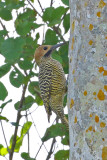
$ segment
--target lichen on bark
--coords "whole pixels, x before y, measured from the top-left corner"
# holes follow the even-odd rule
[[[106,130],[107,100],[107,91],[105,86],[107,86],[106,77],[107,79],[107,68],[106,64],[107,60],[107,17],[107,0],[85,0],[81,1],[75,0],[70,0],[70,23],[71,23],[70,27],[71,31],[70,33],[69,54],[69,69],[68,92],[68,108],[69,116],[70,138],[70,156],[69,160],[81,160],[79,159],[86,160],[107,160],[102,157],[106,157],[104,150],[107,145],[106,139],[107,137]]]

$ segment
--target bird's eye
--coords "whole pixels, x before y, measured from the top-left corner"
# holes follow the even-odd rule
[[[48,47],[45,47],[42,49],[47,50]]]

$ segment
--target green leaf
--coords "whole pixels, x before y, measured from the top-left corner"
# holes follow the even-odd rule
[[[24,152],[22,154],[21,152],[21,157],[25,160],[35,160],[35,158],[31,158],[28,153]]]
[[[40,106],[44,105],[43,104],[43,102],[40,96],[36,95],[36,97],[35,102]]]
[[[3,145],[0,144],[0,155],[2,156],[6,156],[4,155],[8,154],[7,148],[4,148]]]
[[[58,52],[56,51],[55,50],[52,54],[52,58],[57,60],[58,61],[62,64],[63,60],[62,62],[62,58],[59,54],[58,56]]]
[[[23,125],[23,126],[21,130],[21,136],[25,136],[25,135],[29,130],[32,124],[33,123],[29,121],[27,122]]]
[[[10,11],[6,8],[0,8],[0,17],[5,20],[8,21],[12,19],[12,15]]]
[[[63,138],[61,142],[63,145],[69,145],[69,137],[67,136]]]
[[[48,20],[49,24],[50,27],[55,25],[56,24],[62,23],[61,22],[61,18],[64,13],[65,15],[65,13],[68,9],[69,8],[65,8],[61,6],[57,8],[49,7],[48,9],[47,7],[43,15],[43,19],[46,23]]]
[[[18,17],[15,22],[15,25],[17,33],[21,35],[25,35],[31,31],[32,30],[39,28],[41,25],[42,24],[38,24],[34,23],[36,14],[35,15],[35,11],[28,8],[26,11],[26,12],[23,13],[18,15]]]
[[[52,14],[55,8],[51,7],[47,8],[46,8],[43,15],[43,20],[46,22],[47,21],[51,22],[52,20]]]
[[[39,84],[39,82],[38,81],[34,81],[30,83],[28,87],[29,92],[33,95],[37,95],[36,92],[36,91],[40,93]]]
[[[35,101],[32,96],[27,96],[24,101],[24,103],[21,110],[24,111],[28,109],[32,106]],[[19,109],[20,101],[18,101],[15,105],[15,109],[18,110]]]
[[[66,34],[70,28],[70,14],[67,14],[64,18],[63,24],[65,31]]]
[[[12,102],[12,99],[9,100],[1,105],[0,108],[4,109],[3,108],[9,103]]]
[[[62,1],[65,5],[69,6],[69,0],[62,0]]]
[[[10,71],[11,67],[11,65],[9,64],[5,64],[1,66],[0,67],[0,79],[2,77]]]
[[[19,61],[19,63],[18,63],[20,68],[24,70],[27,70],[32,69],[33,65],[31,61],[27,58],[23,58],[25,59]]]
[[[69,160],[69,150],[59,150],[55,155],[55,160]]]
[[[9,10],[11,11],[13,9],[19,9],[20,7],[24,7],[25,3],[24,5],[24,0],[23,1],[15,0],[4,0],[6,1],[6,5]]]
[[[15,70],[11,72],[9,77],[10,81],[10,82],[14,87],[18,88],[23,84],[24,76],[18,69],[17,71]]]
[[[61,137],[68,134],[68,133],[65,126],[62,124],[58,123],[55,125],[53,125],[47,129],[43,138],[42,139],[43,143],[44,142],[50,139],[51,138],[53,138],[59,136]]]
[[[60,57],[61,56],[63,61],[62,65],[65,73],[68,74],[68,63],[69,65],[68,56],[68,45],[69,44],[65,45],[61,47],[60,46],[59,53]]]
[[[55,32],[52,30],[48,29],[45,36],[45,44],[51,45],[59,43],[58,42],[58,37],[57,37]]]
[[[20,126],[18,123],[14,122],[9,122],[14,126]]]
[[[6,31],[8,30],[1,30],[0,32],[0,36],[6,36],[8,32]]]
[[[25,137],[21,137],[17,136],[16,139],[16,143],[14,152],[19,152],[21,145],[22,147],[23,138]],[[12,137],[10,139],[10,144],[9,149],[11,149],[13,141],[13,136],[14,138],[13,134]]]
[[[32,122],[26,122],[23,126],[21,130],[21,134],[19,138],[17,135],[16,141],[15,150],[13,151],[18,152],[19,152],[20,148],[22,145],[23,139],[25,135],[29,130],[32,124]],[[10,144],[9,149],[11,149],[13,141],[13,135],[10,140]]]
[[[8,122],[9,120],[5,117],[0,115],[0,120],[4,120]]]
[[[8,93],[3,83],[1,81],[0,84],[0,100],[4,101],[8,94]]]
[[[4,57],[9,61],[14,62],[18,60],[16,59],[19,59],[22,54],[24,43],[25,45],[25,40],[20,37],[19,37],[15,39],[11,38],[6,39],[1,45],[1,52]]]
[[[67,103],[67,94],[64,98],[63,105],[65,107]]]

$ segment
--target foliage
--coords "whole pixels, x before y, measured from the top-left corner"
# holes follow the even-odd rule
[[[64,36],[69,30],[70,26],[69,17],[70,19],[69,8],[69,0],[62,0],[62,5],[55,8],[53,4],[49,7],[49,6],[44,10],[42,14],[38,14],[36,6],[34,6],[34,0],[4,0],[6,1],[0,0],[0,22],[2,29],[0,32],[0,53],[5,59],[4,64],[0,66],[0,78],[4,78],[8,74],[10,83],[13,87],[18,88],[24,88],[24,86],[27,86],[28,95],[23,97],[24,89],[22,92],[21,101],[17,100],[14,105],[15,109],[19,115],[24,113],[28,113],[28,111],[34,103],[39,106],[43,106],[43,102],[40,95],[40,91],[38,81],[32,80],[33,77],[36,77],[38,80],[38,74],[37,67],[34,63],[34,53],[39,44],[38,43],[41,38],[41,27],[47,26],[46,33],[44,33],[44,37],[43,44],[53,45],[64,41]],[[59,124],[53,125],[47,129],[45,134],[42,139],[43,142],[47,141],[51,138],[54,138],[58,136],[62,137],[62,145],[69,145],[69,137],[67,132],[66,134],[66,129],[64,125],[57,123]],[[28,132],[32,124],[32,123],[28,121],[24,124],[20,124],[20,121],[23,116],[19,116],[19,122],[11,122],[11,125],[15,128],[23,126],[20,132],[20,136],[16,135],[16,142],[14,152],[19,152],[20,148],[23,144],[24,137]],[[0,117],[0,121],[5,121],[10,125],[9,118],[4,116],[3,112],[5,108],[9,103],[13,102],[13,98],[7,100],[9,92],[3,82],[1,79],[0,84],[0,101],[2,102],[0,106],[1,111],[0,112],[1,113]],[[52,54],[52,57],[60,62],[62,65],[66,74],[68,74],[68,43]],[[9,146],[5,147],[0,143],[0,155],[5,156],[12,149],[14,134],[10,137],[10,142]],[[13,30],[13,35],[10,36],[10,32],[8,30],[8,26],[6,27],[4,22],[8,22],[12,21],[14,16],[13,11],[16,12],[16,17],[14,21],[13,20],[15,33]],[[54,158],[60,160],[62,155],[66,157],[66,153],[69,151],[62,151],[57,152]],[[21,155],[22,158],[28,160],[32,160],[35,158],[30,158],[29,153],[22,152]],[[42,18],[42,23],[38,23],[38,18]],[[66,97],[64,101],[64,106],[66,106]],[[35,66],[35,71],[33,70]]]

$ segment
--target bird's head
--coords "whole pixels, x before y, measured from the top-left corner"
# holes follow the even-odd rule
[[[59,43],[61,44],[51,45],[42,45],[37,48],[34,55],[35,60],[38,65],[40,64],[42,57],[46,58],[50,56],[53,51],[57,48],[67,43]]]

